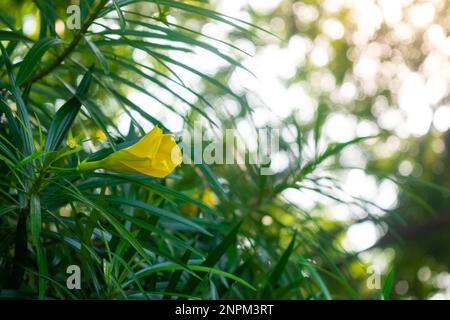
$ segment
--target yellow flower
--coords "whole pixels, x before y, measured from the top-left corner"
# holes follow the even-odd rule
[[[218,204],[219,202],[217,197],[210,189],[206,188],[203,193],[201,197],[201,201],[205,204],[211,208],[215,208]],[[180,207],[181,212],[188,215],[195,215],[199,213],[199,209],[200,209],[197,205],[190,203],[183,203]],[[193,199],[199,199],[199,194],[197,193],[193,195],[192,196]]]
[[[101,130],[96,130],[95,134],[95,138],[98,140],[102,141],[106,140],[106,136],[104,132]]]
[[[181,212],[187,215],[195,215],[199,212],[199,208],[197,205],[190,203],[183,203],[180,207]]]
[[[218,199],[216,195],[209,189],[205,189],[202,197],[202,202],[212,208],[216,207],[218,203]]]
[[[102,160],[90,162],[84,162],[78,165],[78,170],[82,171],[87,170],[93,170],[101,168],[122,173],[139,173],[154,177],[163,178],[172,172],[177,166],[181,164],[182,154],[180,149],[171,134],[163,134],[160,128],[156,127],[135,144],[127,148],[125,148],[111,154]]]

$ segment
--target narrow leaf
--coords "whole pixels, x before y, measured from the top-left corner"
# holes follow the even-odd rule
[[[49,38],[44,38],[35,43],[33,47],[29,50],[21,64],[20,68],[17,75],[17,81],[18,85],[23,83],[30,78],[36,68],[40,63],[41,59],[46,52],[51,48],[56,45],[63,43],[61,40],[53,37],[47,37]]]
[[[77,97],[72,97],[57,111],[52,121],[47,137],[45,149],[47,151],[52,151],[57,149],[62,142],[66,137],[70,128],[72,125],[81,107],[81,103]],[[84,76],[77,90],[77,95],[84,95],[87,91],[92,78],[91,71],[88,71]]]
[[[41,230],[41,212],[40,199],[38,195],[34,194],[32,194],[30,200],[30,219],[31,229],[32,241],[34,245],[37,245],[39,241],[39,238]]]

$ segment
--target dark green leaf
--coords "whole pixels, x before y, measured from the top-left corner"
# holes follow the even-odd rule
[[[52,37],[47,37],[49,38],[44,38],[35,43],[31,49],[29,50],[21,64],[20,68],[17,75],[17,81],[18,85],[20,85],[30,78],[33,73],[37,67],[41,62],[43,55],[52,47],[63,43],[60,39]]]
[[[65,138],[66,138],[70,128],[76,117],[81,107],[81,103],[77,97],[73,97],[65,103],[56,113],[54,117],[50,126],[46,141],[45,150],[48,151],[52,151],[57,149]],[[77,95],[85,95],[89,87],[92,77],[91,71],[88,71],[83,78],[77,90]]]

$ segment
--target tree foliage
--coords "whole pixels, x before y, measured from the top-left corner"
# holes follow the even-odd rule
[[[0,294],[1,298],[112,299],[228,299],[322,299],[380,297],[380,292],[370,292],[365,288],[364,265],[339,245],[348,225],[327,218],[325,206],[318,202],[312,211],[304,209],[286,195],[299,192],[365,212],[365,218],[381,225],[405,222],[394,209],[385,210],[369,200],[350,195],[341,186],[339,175],[346,167],[338,161],[342,151],[355,145],[369,146],[385,135],[366,135],[339,142],[323,140],[323,125],[330,112],[330,102],[326,96],[319,96],[321,103],[315,110],[312,122],[306,124],[293,115],[276,124],[279,129],[288,128],[293,139],[282,137],[279,149],[289,160],[289,165],[272,175],[261,175],[261,164],[228,165],[184,164],[164,179],[105,171],[80,172],[75,169],[80,161],[100,159],[135,142],[155,125],[181,139],[181,132],[168,119],[181,120],[183,130],[190,128],[199,120],[204,128],[220,132],[237,127],[243,118],[250,119],[254,109],[251,95],[228,84],[230,73],[237,69],[251,76],[251,71],[241,61],[250,55],[231,40],[209,35],[201,28],[209,22],[232,30],[232,36],[264,45],[264,39],[276,39],[276,35],[259,26],[257,14],[254,24],[217,12],[205,1],[145,0],[80,0],[80,29],[64,28],[70,1],[36,1],[6,1],[0,5],[1,74],[0,83]],[[213,75],[191,66],[190,61],[201,50],[223,61],[224,67]],[[67,267],[78,264],[82,271],[81,290],[70,290],[66,287]],[[372,167],[374,174],[403,185],[404,181],[388,175],[375,160]],[[343,80],[349,61],[344,57],[336,70],[336,78]],[[22,28],[26,19],[37,22],[36,32],[27,35]],[[433,209],[412,191],[410,195],[425,209]],[[333,45],[339,53],[348,49],[348,44],[336,41]],[[231,116],[224,104],[234,104],[239,111]],[[388,296],[394,280],[390,276],[384,294]],[[131,121],[123,130],[123,114]],[[248,121],[253,131],[258,126]],[[142,99],[130,98],[131,92]],[[388,212],[385,217],[373,213]]]

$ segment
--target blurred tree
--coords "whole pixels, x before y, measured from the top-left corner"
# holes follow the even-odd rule
[[[390,298],[413,298],[446,297],[449,277],[447,245],[448,216],[447,160],[443,135],[450,127],[448,97],[450,66],[448,55],[449,5],[444,1],[285,1],[198,1],[90,0],[50,2],[36,0],[0,2],[0,39],[2,43],[0,121],[0,296],[6,298],[28,297],[75,298],[239,298],[315,299],[380,298],[380,289],[367,288],[368,266],[377,265],[384,276],[394,268],[394,288]],[[209,132],[203,146],[233,127],[248,146],[247,158],[263,146],[254,143],[257,129],[280,130],[280,148],[267,164],[184,164],[165,179],[101,171],[82,174],[74,169],[80,160],[99,160],[114,151],[131,145],[156,125],[180,140],[182,131],[191,130],[196,123]],[[69,291],[65,286],[66,267],[72,263],[82,266],[82,291]],[[80,4],[81,30],[67,28],[67,6]],[[272,175],[263,175],[261,169],[267,169]]]
[[[288,95],[293,87],[292,108],[285,112],[299,118],[303,129],[317,125],[317,118],[306,116],[310,104],[315,109],[321,109],[326,142],[339,141],[344,135],[381,134],[379,142],[368,141],[344,152],[339,159],[342,166],[364,168],[365,175],[361,176],[351,170],[342,176],[351,185],[357,185],[355,196],[365,195],[366,200],[373,200],[386,210],[376,217],[360,211],[352,212],[344,223],[338,222],[342,215],[348,216],[348,206],[322,207],[316,212],[332,212],[328,217],[339,225],[335,240],[340,243],[345,235],[350,238],[350,225],[362,226],[365,220],[377,224],[378,241],[356,251],[364,251],[359,257],[368,264],[379,264],[387,272],[389,268],[395,269],[395,284],[392,298],[448,298],[448,275],[449,255],[447,247],[450,224],[448,194],[449,163],[446,151],[449,147],[445,133],[449,128],[449,41],[448,34],[450,27],[448,16],[450,9],[447,1],[328,1],[271,1],[270,5],[252,1],[234,11],[250,12],[252,22],[276,33],[282,39],[272,50],[272,57],[289,57],[301,63],[288,65],[292,59],[274,61],[279,69],[290,68],[289,76],[280,75],[277,81],[286,87],[282,94]],[[364,192],[373,182],[369,176],[376,177],[377,185],[375,191]],[[265,44],[256,49],[255,59],[265,54]],[[397,191],[388,182],[392,179],[398,185]],[[361,280],[367,279],[367,274],[363,271]]]

